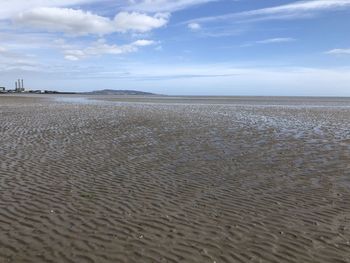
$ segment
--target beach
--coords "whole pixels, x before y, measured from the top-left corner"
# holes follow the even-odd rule
[[[118,96],[0,95],[0,262],[212,262],[350,262],[350,98],[209,97],[138,97]]]

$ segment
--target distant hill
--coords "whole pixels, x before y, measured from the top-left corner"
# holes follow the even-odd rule
[[[86,92],[82,94],[95,95],[155,95],[155,94],[147,92],[138,91],[132,90],[117,90],[106,89],[102,90],[98,90],[90,92]]]

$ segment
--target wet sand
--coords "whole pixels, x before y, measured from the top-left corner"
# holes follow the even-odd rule
[[[107,98],[95,97],[90,101],[64,96],[73,100],[57,99],[53,96],[16,96],[0,95],[0,262],[252,262],[350,262],[350,100],[338,98],[192,98]]]

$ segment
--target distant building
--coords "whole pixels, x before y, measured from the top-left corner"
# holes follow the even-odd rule
[[[40,94],[44,94],[46,92],[43,90],[31,90],[27,91],[30,93]]]
[[[23,82],[23,78],[21,81],[21,79],[17,79],[19,80],[15,82],[15,92],[23,92],[25,91]]]
[[[0,87],[0,93],[5,93],[6,92],[6,88],[4,87]]]

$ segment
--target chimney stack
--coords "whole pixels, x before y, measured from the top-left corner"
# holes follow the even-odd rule
[[[15,85],[15,91],[18,91],[18,84],[16,80]]]
[[[21,79],[21,84],[22,88],[21,86],[23,92],[24,90],[23,79]]]

